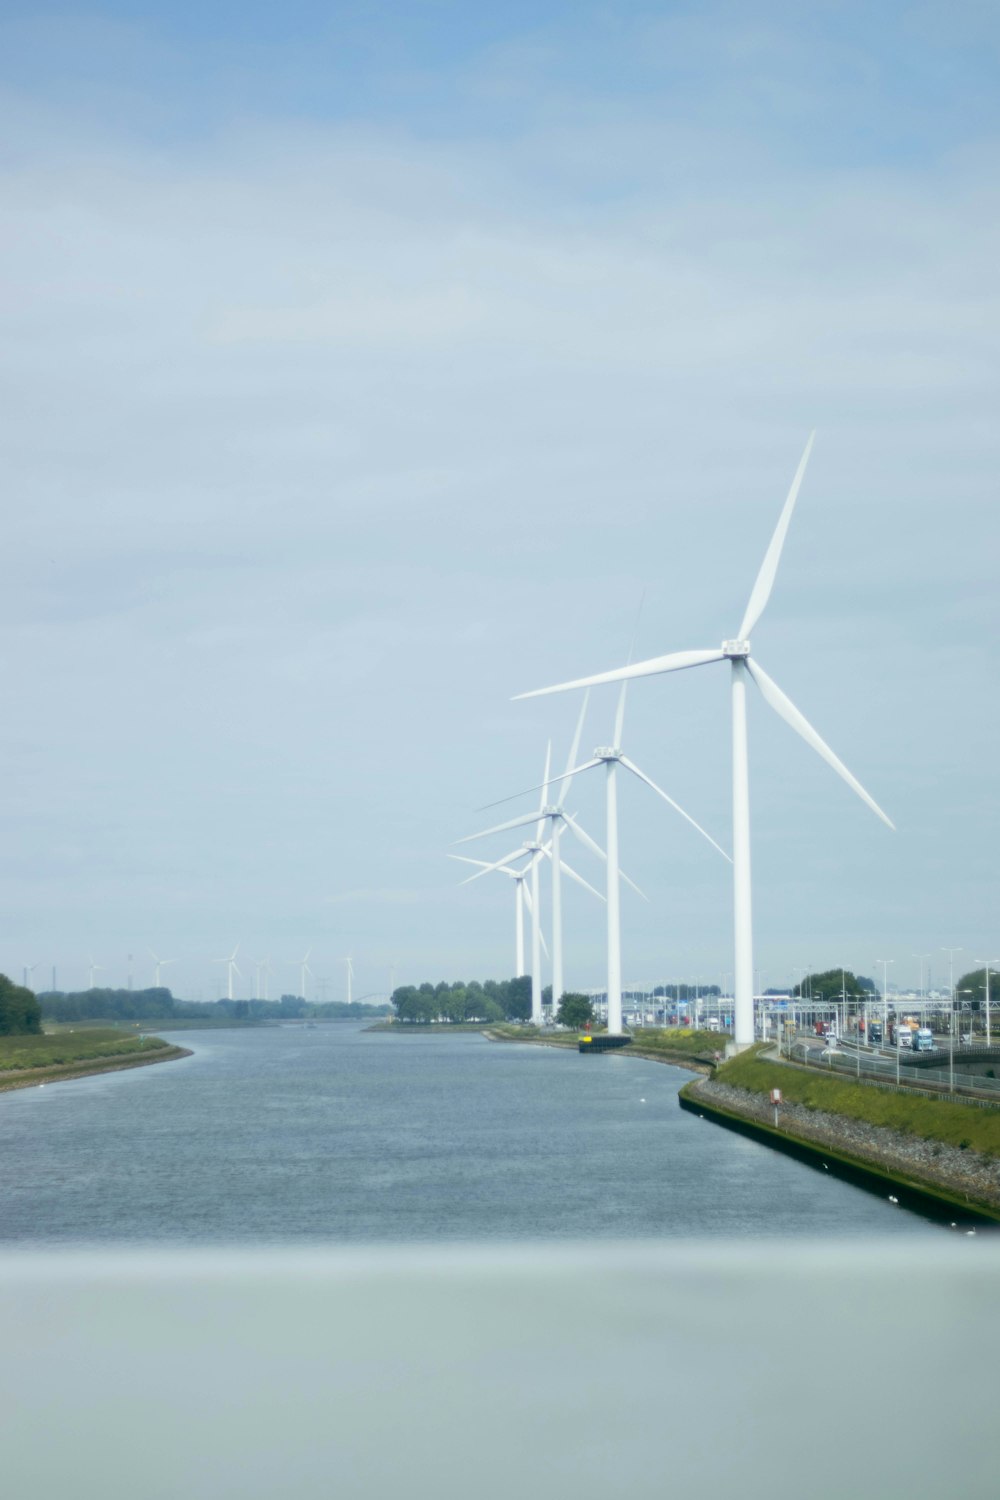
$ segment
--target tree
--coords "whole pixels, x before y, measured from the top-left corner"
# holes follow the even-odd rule
[[[556,1018],[559,1024],[573,1028],[583,1027],[593,1020],[593,1011],[591,1001],[587,996],[577,993],[565,992],[560,1001]]]
[[[985,1010],[986,990],[986,968],[981,968],[964,975],[955,982],[955,999],[959,1007],[971,1002],[970,1008],[975,1011]],[[996,1001],[1000,999],[1000,973],[990,965],[990,981],[989,988],[991,1013],[994,1009]]]
[[[15,984],[5,975],[0,974],[0,1034],[8,1035],[19,1034],[39,1034],[41,1030],[41,1008],[33,992],[26,988]]]
[[[807,976],[793,989],[792,994],[796,997],[823,1003],[838,1001],[845,995],[848,1000],[858,1000],[871,993],[871,981],[865,981],[849,971],[836,968]]]

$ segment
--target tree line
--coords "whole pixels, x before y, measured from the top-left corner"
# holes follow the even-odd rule
[[[426,983],[398,987],[391,996],[391,1002],[399,1020],[412,1023],[448,1022],[452,1023],[473,1022],[524,1021],[531,1017],[531,979],[525,975],[517,978],[501,981],[470,981]]]
[[[169,988],[160,986],[142,990],[127,990],[96,987],[82,992],[41,992],[37,1002],[44,1018],[62,1022],[98,1019],[133,1021],[229,1019],[244,1020],[327,1019],[385,1014],[385,1007],[339,1001],[312,1003],[299,996],[285,994],[278,1000],[236,1000],[220,999],[213,1002],[194,1002],[175,999]]]

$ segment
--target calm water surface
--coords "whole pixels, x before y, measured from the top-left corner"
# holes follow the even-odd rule
[[[680,1110],[676,1092],[692,1075],[663,1064],[488,1042],[476,1033],[425,1036],[370,1033],[351,1022],[317,1027],[169,1034],[196,1054],[188,1060],[0,1095],[0,1240],[176,1243],[775,1235],[936,1234],[930,1226],[878,1199]]]

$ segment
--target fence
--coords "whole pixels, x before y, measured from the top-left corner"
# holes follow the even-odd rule
[[[825,1072],[834,1072],[868,1081],[904,1085],[908,1088],[961,1096],[965,1099],[1000,1105],[1000,1078],[965,1073],[959,1068],[950,1068],[945,1054],[942,1066],[910,1066],[895,1057],[863,1052],[843,1052],[827,1049],[822,1056],[817,1056],[816,1049],[798,1041],[792,1045],[790,1060],[804,1063]]]

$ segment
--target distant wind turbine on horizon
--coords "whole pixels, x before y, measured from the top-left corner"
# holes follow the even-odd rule
[[[770,598],[785,538],[814,441],[814,432],[809,438],[755,582],[736,639],[725,640],[719,648],[676,652],[617,669],[515,696],[522,699],[729,661],[731,670],[735,980],[734,989],[734,1041],[737,1047],[750,1046],[754,1039],[751,874],[746,704],[747,677],[753,680],[772,709],[819,754],[890,829],[894,827],[889,818],[772,679],[751,658],[750,636]]]
[[[313,972],[309,966],[308,961],[312,950],[311,946],[301,960],[291,961],[292,966],[299,966],[300,974],[300,987],[299,993],[302,999],[306,999],[306,983],[307,977],[314,977]]]
[[[236,962],[238,952],[240,944],[238,942],[229,958],[214,959],[213,963],[223,963],[227,965],[227,999],[234,1000],[233,983],[234,972],[242,978],[242,974]]]
[[[153,950],[149,949],[150,954],[154,961],[154,987],[159,988],[161,981],[161,968],[176,962],[175,958],[160,959]]]

